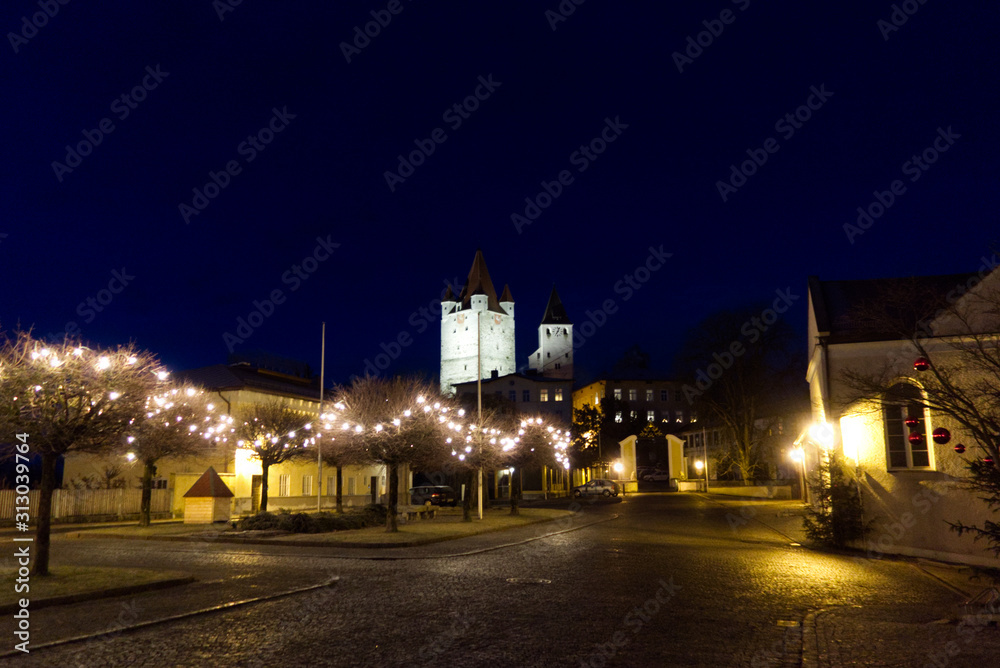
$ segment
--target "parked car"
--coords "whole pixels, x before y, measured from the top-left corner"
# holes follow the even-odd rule
[[[449,486],[436,486],[426,485],[409,488],[412,505],[424,505],[428,500],[433,505],[443,505],[457,506],[457,496],[453,488]]]
[[[579,498],[583,496],[587,496],[602,495],[606,497],[617,496],[619,493],[619,487],[615,482],[607,479],[594,479],[580,486],[573,487],[571,491],[574,497]]]
[[[642,479],[646,481],[653,481],[657,482],[668,481],[670,478],[669,472],[665,471],[656,470],[646,473]]]

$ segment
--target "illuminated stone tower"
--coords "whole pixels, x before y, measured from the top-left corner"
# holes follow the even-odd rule
[[[529,368],[546,377],[573,379],[573,345],[572,324],[554,286],[553,288],[539,328],[539,347],[529,358]]]
[[[489,378],[495,370],[499,376],[516,372],[514,304],[509,288],[505,286],[502,295],[498,299],[481,251],[477,251],[463,291],[456,299],[450,289],[442,301],[440,382],[443,394],[454,394],[454,384],[477,380],[477,368],[481,369],[481,378]]]

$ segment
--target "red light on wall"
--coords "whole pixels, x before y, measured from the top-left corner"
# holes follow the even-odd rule
[[[963,454],[966,450],[966,446],[964,444],[960,443],[955,445],[954,448],[955,452],[959,454]]]
[[[914,369],[918,371],[924,371],[929,368],[930,362],[926,358],[922,357],[918,357],[914,363]]]
[[[945,444],[949,442],[951,437],[949,430],[942,428],[938,428],[933,431],[932,436],[935,443],[940,444]]]

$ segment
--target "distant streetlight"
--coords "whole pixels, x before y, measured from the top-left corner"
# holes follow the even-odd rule
[[[694,462],[695,468],[699,475],[700,475],[703,469],[705,474],[705,491],[708,492],[708,470],[703,461],[699,459]]]

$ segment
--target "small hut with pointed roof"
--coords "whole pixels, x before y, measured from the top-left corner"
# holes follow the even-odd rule
[[[229,520],[231,516],[231,502],[234,494],[218,475],[213,467],[209,467],[206,471],[184,495],[185,502],[184,511],[184,523],[209,523]]]

